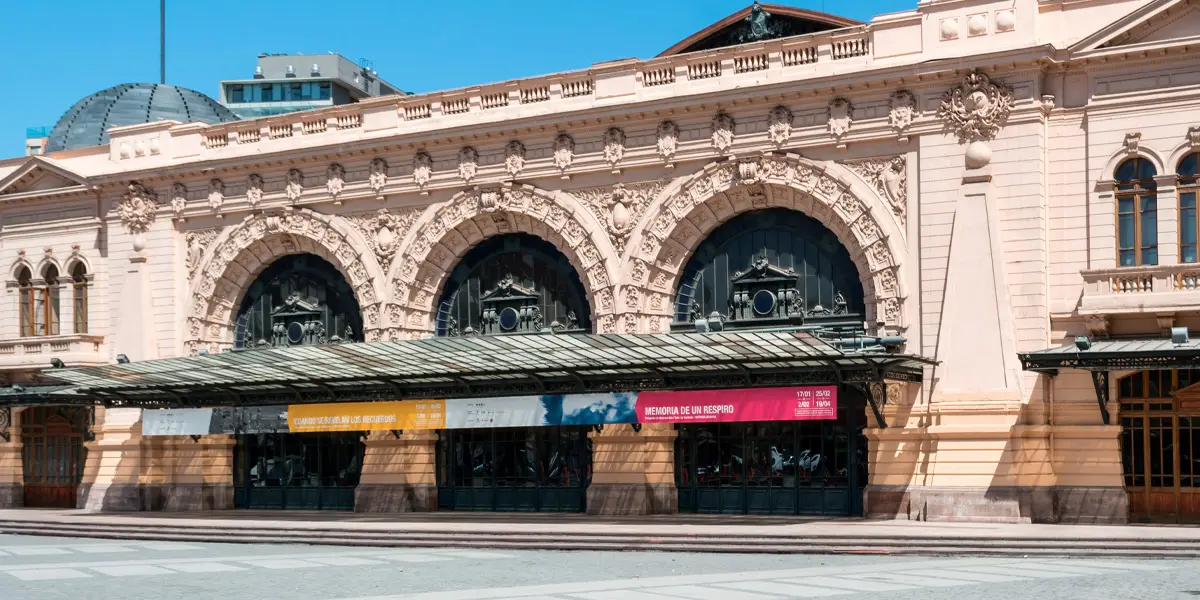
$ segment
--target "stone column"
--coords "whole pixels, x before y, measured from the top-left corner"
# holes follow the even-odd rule
[[[392,432],[373,432],[367,440],[360,481],[355,493],[355,512],[429,512],[437,510],[436,461],[436,445],[439,438],[437,431],[403,431],[397,439]]]
[[[592,443],[592,476],[586,497],[588,515],[625,515],[670,514],[678,511],[678,495],[674,480],[674,445],[677,433],[671,424],[648,424],[642,426],[641,432],[635,432],[631,425],[606,425],[601,431],[589,433]]]
[[[194,439],[189,436],[161,436],[143,437],[141,447],[142,467],[139,477],[143,510],[182,511],[191,510],[225,510],[233,508],[234,500],[233,479],[233,449],[236,443],[233,435],[209,435]]]
[[[143,509],[141,489],[142,457],[141,409],[117,408],[104,409],[97,407],[96,412],[96,423],[93,429],[95,440],[85,443],[86,456],[83,479],[79,488],[77,507],[93,511],[135,511]]]
[[[8,433],[11,438],[7,441],[0,437],[0,508],[11,508],[23,506],[23,477],[22,446],[19,429],[16,425],[19,421],[20,409],[8,409],[0,408],[0,433]]]

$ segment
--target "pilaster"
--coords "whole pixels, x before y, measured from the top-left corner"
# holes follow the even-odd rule
[[[587,491],[587,513],[594,515],[625,515],[668,514],[678,512],[678,496],[674,481],[674,445],[677,433],[671,424],[647,424],[638,432],[630,425],[606,425],[602,430],[589,433],[592,443],[592,479]]]
[[[83,478],[78,491],[77,507],[92,511],[137,511],[143,508],[140,481],[142,462],[141,410],[132,408],[96,408],[95,440],[85,443],[86,457]]]
[[[14,508],[23,506],[23,478],[22,445],[19,429],[15,424],[19,422],[19,409],[0,408],[0,434],[8,434],[9,440],[0,437],[0,508]]]
[[[428,512],[437,510],[436,461],[436,448],[438,432],[415,430],[402,432],[397,438],[392,432],[374,432],[367,439],[360,482],[355,491],[355,512]]]

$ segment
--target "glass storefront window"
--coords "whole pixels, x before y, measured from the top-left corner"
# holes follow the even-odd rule
[[[591,475],[591,441],[586,427],[531,427],[513,428],[445,430],[440,432],[437,448],[437,469],[441,508],[455,510],[539,510],[572,512],[584,510],[584,494]]]
[[[239,435],[235,451],[235,486],[243,491],[245,498],[240,504],[254,508],[353,509],[353,490],[359,483],[363,464],[364,448],[359,432],[336,432],[332,433],[272,433]]]

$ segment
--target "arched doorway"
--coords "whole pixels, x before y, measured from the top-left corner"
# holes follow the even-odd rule
[[[264,430],[241,432],[237,435],[234,456],[235,505],[242,508],[269,509],[352,510],[365,450],[359,432],[288,433],[285,420],[275,420],[281,430]],[[354,342],[363,340],[362,316],[352,288],[335,266],[312,253],[283,256],[267,267],[249,287],[238,312],[235,333],[235,348],[250,351],[260,348]]]
[[[21,411],[22,458],[24,487],[24,506],[29,507],[52,508],[72,508],[76,507],[78,487],[82,481],[85,458],[84,439],[87,428],[89,410],[82,408],[58,407],[32,407]]]
[[[745,213],[718,227],[702,242],[685,267],[676,291],[673,331],[695,330],[697,320],[718,321],[724,330],[748,330],[786,326],[810,326],[855,331],[863,329],[864,296],[858,272],[847,250],[825,226],[800,212],[783,209],[768,209]],[[842,387],[836,420],[696,424],[678,425],[675,456],[679,507],[682,512],[840,515],[861,514],[862,493],[867,477],[864,398],[852,390]]]
[[[591,472],[591,444],[586,427],[510,427],[440,430],[437,449],[439,508],[447,510],[582,512]],[[467,253],[448,278],[438,306],[436,327],[439,336],[538,334],[562,334],[591,331],[591,311],[582,282],[567,258],[548,242],[529,234],[508,234],[489,239]]]

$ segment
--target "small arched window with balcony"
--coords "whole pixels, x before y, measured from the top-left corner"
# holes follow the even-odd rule
[[[74,334],[88,334],[88,283],[86,267],[82,262],[78,262],[71,268],[71,274],[73,286],[73,302]]]
[[[37,323],[38,327],[35,331],[35,335],[59,335],[60,299],[60,285],[58,268],[53,265],[48,265],[43,272],[43,284],[38,291],[37,302],[38,306]]]
[[[34,290],[30,269],[22,266],[17,272],[20,333],[20,337],[30,337],[35,335]]]
[[[1115,172],[1115,191],[1117,208],[1118,263],[1121,267],[1158,264],[1157,214],[1157,203],[1156,186],[1154,178],[1157,174],[1155,167],[1150,161],[1140,157],[1126,160],[1118,166]]]
[[[1200,262],[1197,251],[1198,228],[1197,217],[1197,194],[1200,190],[1200,153],[1192,153],[1183,158],[1178,165],[1177,170],[1178,181],[1177,186],[1179,202],[1179,223],[1180,263],[1193,263]]]

